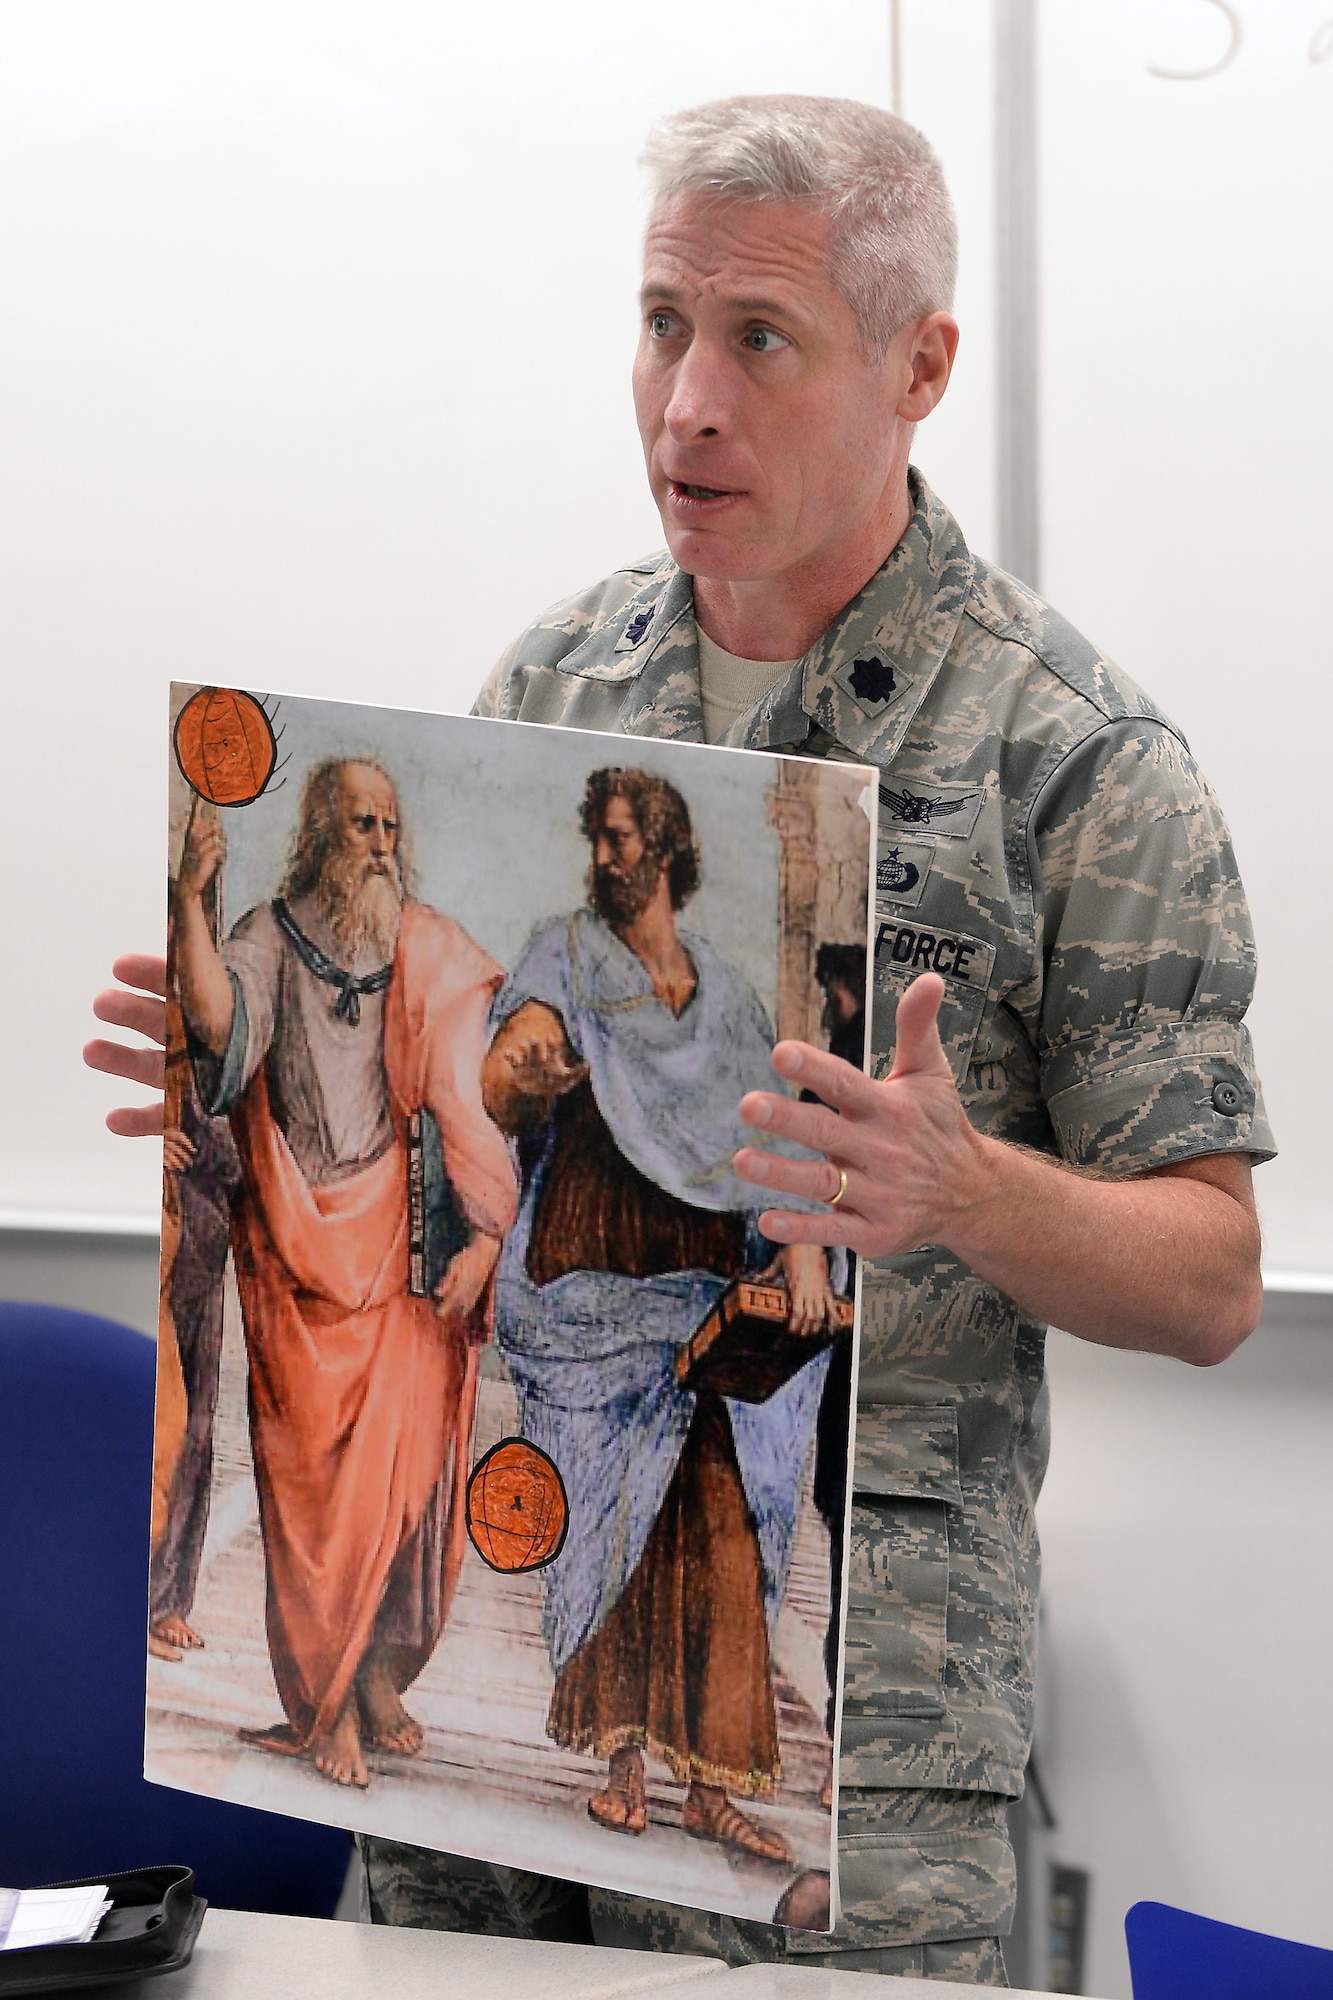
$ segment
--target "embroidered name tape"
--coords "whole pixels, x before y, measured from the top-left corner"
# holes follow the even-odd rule
[[[985,988],[994,960],[994,947],[980,940],[923,928],[899,921],[879,921],[875,934],[875,957],[877,970],[898,967],[913,976],[928,971],[938,972],[947,977]]]

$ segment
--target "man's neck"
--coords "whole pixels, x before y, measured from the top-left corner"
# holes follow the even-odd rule
[[[728,653],[752,661],[783,661],[801,658],[882,566],[902,538],[912,518],[913,508],[904,466],[901,484],[854,547],[822,553],[776,576],[738,581],[698,576],[694,578],[695,614],[705,634]]]
[[[643,965],[658,996],[678,1015],[692,994],[697,981],[696,970],[677,933],[675,912],[671,905],[665,875],[645,911],[630,924],[612,926],[616,933]]]

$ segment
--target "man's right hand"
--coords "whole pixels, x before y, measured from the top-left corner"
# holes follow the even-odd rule
[[[546,1121],[557,1098],[573,1090],[589,1073],[587,1064],[580,1061],[569,1043],[561,1016],[541,1002],[527,1001],[499,1028],[482,1066],[483,1099],[488,1113],[503,1131],[514,1132],[532,1128]]]
[[[160,1091],[164,1088],[166,1025],[166,959],[143,954],[125,954],[115,961],[111,971],[120,985],[99,993],[92,1004],[96,1019],[148,1037],[159,1045],[157,1049],[141,1049],[108,1040],[93,1039],[83,1049],[83,1059],[89,1067]],[[148,1105],[115,1109],[107,1114],[106,1125],[118,1136],[161,1136],[164,1130],[164,1106],[160,1100]]]

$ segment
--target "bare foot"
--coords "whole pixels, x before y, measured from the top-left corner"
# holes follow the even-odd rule
[[[598,1824],[608,1829],[634,1835],[643,1834],[647,1824],[646,1798],[642,1752],[637,1747],[628,1746],[613,1753],[609,1763],[607,1787],[591,1795],[588,1804],[589,1816]]]
[[[241,1742],[271,1754],[311,1761],[325,1775],[337,1783],[367,1787],[370,1778],[362,1754],[354,1705],[349,1701],[332,1730],[304,1745],[290,1724],[280,1724],[264,1730],[242,1729],[238,1732]]]
[[[150,1627],[147,1636],[147,1646],[150,1657],[177,1662],[182,1658],[182,1651],[177,1647],[170,1645],[160,1637],[154,1628]]]
[[[239,1739],[248,1745],[275,1754],[295,1758],[307,1755],[305,1747],[297,1737],[291,1725],[285,1723],[261,1730],[243,1728],[238,1731]]]
[[[362,1735],[369,1746],[378,1750],[409,1756],[419,1754],[424,1744],[424,1729],[406,1710],[392,1681],[382,1655],[373,1647],[366,1653],[357,1676],[357,1691]]]
[[[179,1614],[167,1614],[153,1622],[150,1628],[150,1635],[155,1636],[169,1647],[177,1648],[182,1651],[203,1648],[205,1643],[201,1635]]]
[[[715,1841],[761,1860],[789,1867],[793,1865],[792,1855],[781,1837],[763,1830],[739,1811],[728,1799],[723,1789],[694,1783],[690,1787],[682,1814],[684,1831],[693,1837]]]
[[[335,1783],[365,1788],[369,1785],[369,1774],[363,1757],[355,1701],[348,1700],[333,1727],[327,1734],[314,1736],[307,1753],[320,1771]]]

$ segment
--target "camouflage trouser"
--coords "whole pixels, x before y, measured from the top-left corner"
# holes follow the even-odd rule
[[[995,1986],[1007,1985],[999,1940],[1012,1926],[1016,1884],[1004,1799],[990,1794],[920,1790],[874,1791],[843,1787],[840,1816],[841,1920],[830,1936],[684,1908],[360,1835],[373,1922],[721,1957],[731,1965],[779,1961],[846,1971],[880,1972]]]

